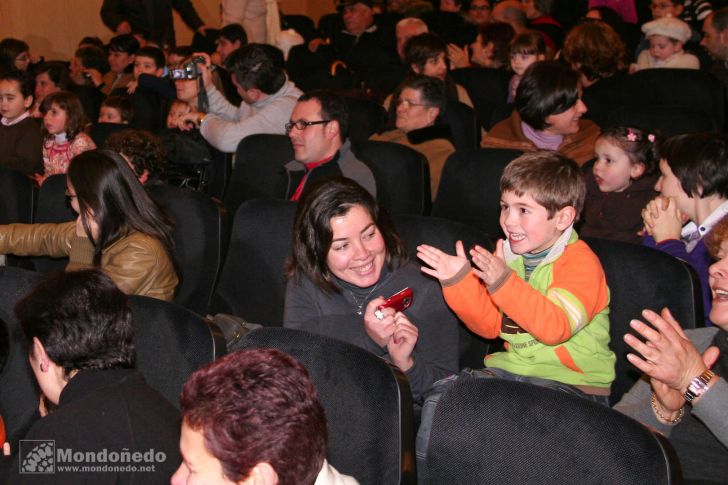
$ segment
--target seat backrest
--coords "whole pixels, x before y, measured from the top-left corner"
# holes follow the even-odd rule
[[[175,224],[173,235],[175,245],[174,254],[176,262],[181,273],[181,282],[176,291],[175,302],[191,310],[204,315],[208,308],[213,290],[222,264],[223,254],[223,238],[226,233],[226,214],[221,206],[209,196],[189,189],[173,186],[155,185],[147,188],[151,197],[164,209]]]
[[[65,195],[66,189],[66,177],[64,173],[50,176],[46,179],[38,191],[37,206],[34,216],[33,223],[61,223],[71,221],[76,219],[77,215],[70,205]],[[42,256],[30,257],[30,259],[36,270],[43,273],[53,271],[62,271],[68,263],[68,257],[58,258],[53,258]]]
[[[637,107],[627,106],[612,108],[609,113],[605,127],[616,126],[626,126],[639,127],[654,132],[658,132],[666,137],[684,133],[717,132],[717,126],[711,114],[701,109],[690,107],[671,105],[651,105]]]
[[[248,334],[242,341],[243,348],[275,348],[290,354],[306,367],[316,388],[327,417],[329,434],[327,459],[340,472],[355,477],[362,485],[373,484],[378,485],[412,483],[414,478],[413,427],[412,406],[409,387],[403,374],[385,361],[358,347],[329,337],[296,330],[279,328],[261,328]]]
[[[500,202],[499,181],[504,168],[511,161],[519,156],[523,152],[513,150],[486,148],[455,152],[445,163],[437,196],[432,208],[432,216],[458,221],[480,229],[494,239],[501,234],[499,222]]]
[[[665,105],[682,106],[704,111],[712,116],[719,131],[723,130],[725,125],[726,89],[723,83],[710,73],[698,70],[686,69],[645,69],[623,79],[616,88],[622,99],[622,105],[638,107],[661,104]]]
[[[26,175],[21,172],[0,166],[0,224],[21,223],[30,223],[33,218],[35,202],[35,193],[32,181]]]
[[[222,152],[216,149],[211,148],[212,158],[210,164],[206,169],[206,176],[207,182],[205,192],[212,197],[222,200],[228,183],[232,173],[232,154]]]
[[[434,414],[426,464],[428,484],[480,483],[509,484],[578,484],[593,483],[642,485],[671,483],[677,464],[668,459],[664,443],[645,427],[628,417],[607,407],[571,394],[526,383],[490,378],[461,378],[443,395]]]
[[[22,439],[35,420],[39,396],[38,387],[32,371],[28,363],[28,356],[24,337],[13,312],[16,302],[23,296],[36,284],[40,277],[39,273],[14,267],[0,267],[0,318],[7,324],[9,342],[6,365],[0,372],[0,414],[3,418],[6,427],[7,439],[12,449],[16,449],[17,440]]]
[[[242,204],[235,213],[227,255],[210,308],[211,313],[230,313],[244,318],[252,322],[273,326],[282,326],[283,309],[286,281],[284,275],[284,267],[286,259],[291,253],[291,237],[296,204],[290,201],[271,199],[255,199]]]
[[[456,150],[464,150],[477,148],[480,143],[480,127],[474,109],[460,102],[449,102],[446,109],[442,115],[442,121],[449,126],[451,132],[453,144]]]
[[[700,284],[689,266],[677,259],[658,250],[637,245],[608,240],[585,238],[587,243],[599,258],[604,269],[610,292],[610,347],[617,355],[616,370],[616,378],[612,386],[611,403],[615,404],[640,376],[641,372],[626,360],[626,353],[633,351],[623,340],[624,334],[632,331],[628,324],[633,318],[642,319],[641,313],[644,308],[659,312],[662,308],[667,307],[684,328],[695,328],[703,323],[703,314]]]
[[[129,297],[135,329],[136,367],[152,388],[158,391],[175,406],[179,408],[179,395],[186,380],[198,368],[220,357],[226,353],[225,341],[218,329],[202,317],[180,306],[157,299],[134,295]]]
[[[394,222],[406,246],[412,261],[419,262],[416,257],[416,247],[421,244],[431,245],[451,254],[454,254],[456,241],[461,240],[465,248],[469,248],[476,244],[492,250],[492,243],[486,234],[478,229],[458,222],[432,217],[402,215],[394,217]],[[489,342],[467,329],[462,323],[459,327],[459,361],[460,367],[481,368],[485,357],[489,349]]]
[[[352,150],[356,157],[367,165],[373,173],[376,182],[378,202],[392,214],[404,214],[421,215],[428,212],[431,204],[429,167],[426,159],[422,154],[411,148],[397,143],[376,141],[362,141],[352,145]]]
[[[387,122],[387,112],[381,104],[373,100],[360,97],[346,96],[344,99],[349,110],[349,132],[348,137],[353,142],[358,142],[368,140],[370,136],[383,130]]]
[[[502,112],[506,110],[510,74],[503,69],[471,68],[454,69],[451,74],[456,82],[464,87],[473,102],[474,108],[484,129],[489,130],[492,126],[491,122],[496,112]]]
[[[285,163],[294,159],[294,153],[288,137],[284,135],[266,134],[256,134],[244,138],[238,146],[235,159],[235,163],[227,189],[223,200],[226,208],[233,214],[243,202],[254,198],[279,197],[277,186]]]

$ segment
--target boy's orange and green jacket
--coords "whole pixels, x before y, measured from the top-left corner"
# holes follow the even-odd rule
[[[506,351],[487,356],[487,367],[500,368],[516,374],[549,379],[577,386],[592,394],[607,394],[615,375],[615,355],[609,348],[609,293],[603,269],[597,257],[585,243],[579,240],[576,231],[569,227],[561,236],[541,263],[534,269],[528,282],[524,281],[525,269],[522,257],[511,252],[507,240],[503,246],[506,262],[513,271],[495,288],[488,289],[467,264],[453,279],[443,282],[443,291],[446,302],[463,322],[474,332],[486,338],[500,337],[506,341]]]

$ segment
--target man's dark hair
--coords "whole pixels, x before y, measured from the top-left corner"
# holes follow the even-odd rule
[[[140,47],[138,40],[132,34],[124,34],[113,37],[109,42],[108,47],[109,52],[120,52],[132,55],[138,51]]]
[[[440,116],[442,116],[447,106],[447,97],[445,84],[442,80],[432,77],[424,75],[414,75],[405,79],[400,85],[397,93],[401,93],[403,89],[410,88],[419,91],[421,95],[421,100],[429,106],[438,108],[440,112]]]
[[[349,130],[349,109],[344,99],[340,96],[330,90],[315,90],[304,94],[297,100],[300,102],[315,100],[319,102],[322,119],[338,121],[339,126],[339,132],[341,143],[345,142],[348,136]]]
[[[237,82],[245,89],[256,88],[268,95],[273,94],[279,90],[285,83],[284,60],[283,53],[278,48],[265,44],[252,43],[235,50],[226,58],[225,68],[234,75]]]
[[[15,313],[29,345],[35,337],[42,343],[52,362],[63,368],[67,374],[73,370],[92,369],[129,368],[134,366],[135,355],[132,316],[127,297],[114,283],[111,278],[98,269],[50,274],[15,305]]]
[[[727,29],[728,29],[728,7],[724,7],[720,9],[713,12],[712,17],[712,25],[715,30],[719,33]]]
[[[236,23],[231,23],[221,28],[218,35],[218,38],[223,38],[231,42],[239,41],[241,47],[247,44],[248,40],[247,35],[244,29],[240,24]]]

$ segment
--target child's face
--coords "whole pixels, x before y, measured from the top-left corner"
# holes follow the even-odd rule
[[[139,74],[149,74],[157,77],[161,76],[163,72],[163,68],[159,68],[155,63],[154,59],[148,57],[140,56],[136,56],[134,61],[134,65],[133,74],[135,80],[138,80]]]
[[[171,107],[167,119],[167,128],[175,128],[178,126],[178,122],[179,118],[185,114],[189,113],[191,109],[190,106],[185,103],[181,103],[175,102]]]
[[[43,121],[45,129],[49,134],[54,135],[62,133],[66,131],[67,113],[57,103],[51,103],[50,107],[44,116]]]
[[[0,81],[0,114],[8,121],[12,121],[16,119],[29,109],[33,102],[33,96],[24,97],[20,90],[20,85],[17,81],[11,80]]]
[[[656,19],[668,16],[679,18],[683,11],[683,5],[676,5],[670,0],[652,0],[650,7],[652,14],[653,18]]]
[[[689,197],[683,189],[679,180],[672,171],[668,163],[665,159],[661,159],[659,163],[659,169],[661,174],[655,186],[655,190],[660,192],[662,196],[672,198],[676,201],[677,207],[680,211],[688,215],[691,220],[694,220],[696,216],[693,209],[695,199]]]
[[[665,60],[674,54],[682,51],[683,43],[661,35],[654,35],[649,37],[649,52],[652,57],[658,60]]]
[[[123,121],[120,113],[118,109],[108,106],[102,106],[100,110],[98,121],[100,123],[107,123],[128,124]]]
[[[595,151],[597,158],[593,167],[593,173],[597,184],[601,192],[620,192],[626,189],[630,184],[632,180],[641,176],[644,171],[644,165],[639,163],[632,164],[627,154],[619,146],[607,139],[599,138],[595,145]]]
[[[117,74],[124,72],[128,65],[134,62],[134,55],[131,55],[125,52],[110,51],[107,59],[109,64],[110,70]]]
[[[515,53],[510,56],[511,60],[510,64],[513,71],[518,75],[522,75],[529,66],[535,62],[545,59],[544,55],[528,54],[519,53]]]
[[[574,221],[573,208],[567,207],[558,211],[553,217],[549,218],[547,209],[541,205],[528,193],[519,196],[512,192],[501,193],[501,202],[500,225],[508,240],[512,251],[517,254],[532,253],[537,253],[551,247],[561,235],[566,228]]]

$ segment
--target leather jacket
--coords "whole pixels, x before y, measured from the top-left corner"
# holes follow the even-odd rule
[[[172,302],[178,279],[173,263],[162,243],[149,235],[137,232],[131,232],[104,249],[101,258],[101,268],[116,284],[124,293],[146,296]],[[84,269],[93,267],[94,246],[88,238],[76,235],[75,221],[58,224],[20,224],[0,225],[0,254],[9,253],[22,256],[70,257],[66,269],[70,271]]]

